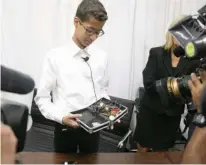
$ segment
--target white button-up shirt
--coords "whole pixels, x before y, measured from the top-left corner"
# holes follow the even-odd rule
[[[101,50],[92,44],[87,48],[81,49],[71,40],[66,44],[62,46],[52,50],[47,53],[44,64],[41,78],[40,83],[37,94],[35,98],[35,101],[39,108],[42,114],[48,119],[53,120],[59,123],[62,123],[62,118],[67,115],[71,112],[79,110],[84,108],[96,102],[96,99],[92,81],[92,78],[93,77],[94,85],[97,97],[97,99],[104,97],[109,99],[109,96],[107,94],[108,85],[107,68],[107,57],[105,53]],[[90,69],[86,62],[81,57],[89,57],[89,60],[87,61],[91,67],[93,76],[91,78],[91,74]],[[52,91],[53,101],[52,103],[50,94]]]

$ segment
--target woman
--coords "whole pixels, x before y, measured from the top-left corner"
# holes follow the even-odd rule
[[[172,102],[169,106],[163,106],[159,95],[156,90],[156,81],[164,78],[171,77],[180,77],[186,74],[189,74],[194,71],[198,65],[197,62],[191,61],[182,57],[176,57],[172,51],[178,46],[177,40],[167,31],[166,38],[166,42],[164,46],[152,48],[149,54],[149,58],[145,68],[143,71],[143,80],[145,89],[145,93],[140,103],[140,107],[135,134],[135,138],[138,144],[137,145],[138,151],[142,152],[146,152],[152,149],[155,151],[161,151],[166,150],[173,147],[174,143],[176,139],[177,131],[179,127],[181,116],[184,110],[184,104],[177,104],[176,102]],[[182,16],[175,21],[170,25],[172,26],[185,17]]]

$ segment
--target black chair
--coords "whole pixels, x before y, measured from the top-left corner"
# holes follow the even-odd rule
[[[130,151],[137,151],[137,146],[135,140],[133,138],[134,133],[136,126],[136,124],[138,120],[139,116],[140,102],[144,95],[145,90],[144,87],[139,87],[138,90],[138,97],[135,99],[134,104],[135,106],[133,114],[131,121],[133,125],[134,128],[133,129],[132,134],[129,140],[131,141],[129,141],[130,145]]]
[[[33,124],[31,128],[27,133],[24,150],[25,152],[29,151],[34,152],[38,151],[39,152],[53,152],[54,150],[53,144],[54,134],[54,128],[55,122],[47,119],[43,116],[39,110],[39,109],[34,100],[35,95],[36,97],[37,89],[34,89],[33,99],[32,104],[31,111],[31,115],[33,122]]]
[[[140,102],[144,95],[145,90],[144,87],[139,87],[138,92],[139,95],[138,98],[135,99],[135,104],[137,115],[139,113],[140,103]]]
[[[102,146],[105,148],[103,149],[100,148],[100,152],[101,150],[103,151],[116,152],[122,152],[128,151],[126,148],[126,143],[128,139],[132,137],[133,132],[130,128],[130,126],[132,115],[134,111],[134,106],[135,102],[131,100],[124,99],[116,97],[110,96],[111,100],[114,100],[123,105],[127,107],[128,107],[128,112],[122,119],[121,117],[121,122],[116,124],[115,125],[113,130],[104,130],[100,131],[100,137],[101,135],[100,142],[100,147]]]
[[[52,127],[55,125],[55,122],[47,119],[42,115],[39,109],[34,100],[34,96],[35,97],[37,93],[37,89],[34,89],[33,100],[32,102],[31,115],[33,119],[34,123],[42,123],[40,124]]]
[[[43,116],[39,110],[38,106],[36,104],[33,99],[31,111],[31,115],[33,120],[33,125],[30,131],[28,132],[27,133],[27,137],[24,151],[39,151],[50,152],[54,151],[53,143],[54,133],[54,128],[55,122],[47,119]],[[111,97],[111,99],[116,101],[121,104],[127,107],[128,107],[128,114],[124,116],[121,120],[121,123],[115,124],[115,129],[113,130],[104,130],[100,131],[100,139],[99,152],[109,152],[124,151],[127,149],[125,148],[127,139],[131,137],[132,133],[130,129],[130,123],[134,107],[134,101],[119,98],[115,97]],[[37,90],[35,88],[34,93],[34,98],[36,95]]]

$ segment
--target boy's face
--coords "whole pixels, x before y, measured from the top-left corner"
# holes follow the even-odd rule
[[[75,17],[74,19],[75,31],[75,35],[79,42],[83,47],[87,47],[88,46],[98,38],[96,37],[98,37],[104,34],[103,30],[102,29],[105,23],[104,21],[99,21],[93,17],[92,17],[87,21],[82,22],[79,18]]]

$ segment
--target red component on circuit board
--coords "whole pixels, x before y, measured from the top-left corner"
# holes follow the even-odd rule
[[[112,108],[111,111],[111,115],[113,115],[117,114],[120,110],[119,108]]]

